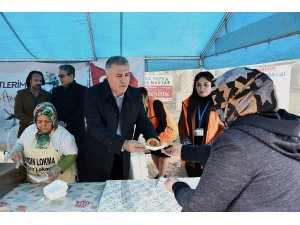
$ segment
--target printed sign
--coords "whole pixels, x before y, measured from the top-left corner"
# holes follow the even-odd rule
[[[155,97],[155,98],[165,102],[167,101],[171,101],[172,100],[173,82],[173,78],[174,77],[165,75],[166,76],[155,76],[145,75],[145,87],[148,91],[150,97],[151,96]]]
[[[291,66],[289,65],[283,65],[281,66],[267,66],[259,67],[255,68],[263,72],[268,75],[273,80],[276,90],[278,101],[279,108],[282,108],[287,110],[288,112],[289,108],[290,88],[291,70]]]

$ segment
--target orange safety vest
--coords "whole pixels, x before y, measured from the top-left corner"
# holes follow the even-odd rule
[[[161,141],[165,141],[172,142],[177,138],[178,134],[178,128],[173,119],[170,115],[166,107],[164,106],[163,106],[166,113],[167,125],[167,126],[164,131],[160,133],[158,137]],[[159,123],[155,114],[153,106],[153,103],[155,100],[156,99],[150,96],[149,99],[148,113],[148,117],[155,129],[159,126]]]
[[[220,132],[224,130],[224,129],[220,123],[220,120],[217,112],[215,111],[210,111],[209,119],[208,121],[208,125],[206,133],[206,138],[203,144],[209,144]],[[194,145],[194,139],[195,123],[192,122],[192,134],[190,134],[190,129],[188,121],[188,115],[187,117],[188,112],[187,112],[189,101],[189,99],[185,99],[182,103],[182,108],[184,116],[185,121],[186,129],[188,136],[192,138],[192,142]],[[182,160],[182,166],[185,167],[185,163],[186,164],[184,160]],[[190,165],[195,168],[195,163],[192,163],[191,161]]]

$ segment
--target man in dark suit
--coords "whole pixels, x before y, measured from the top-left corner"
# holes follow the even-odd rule
[[[86,95],[84,103],[84,110],[87,123],[87,142],[88,146],[86,150],[86,159],[89,176],[91,182],[102,182],[108,180],[119,180],[128,179],[130,166],[130,152],[141,152],[145,150],[145,146],[137,141],[132,140],[134,132],[134,126],[140,127],[146,140],[150,138],[156,138],[157,134],[148,118],[144,108],[139,90],[129,86],[130,76],[130,70],[128,60],[121,56],[113,56],[108,59],[105,66],[107,79],[102,82],[88,89]]]
[[[85,169],[83,157],[84,146],[85,130],[84,111],[83,106],[84,97],[87,87],[80,84],[76,83],[75,79],[75,68],[71,65],[60,65],[58,78],[59,77],[61,85],[53,89],[52,94],[52,102],[55,107],[57,111],[58,116],[59,124],[67,129],[75,138],[76,143],[78,148],[78,154],[77,163],[79,180],[84,182],[85,178],[85,174],[84,176]]]

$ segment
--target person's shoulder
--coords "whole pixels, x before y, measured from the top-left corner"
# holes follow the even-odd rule
[[[61,85],[58,86],[53,88],[51,92],[53,96],[54,93],[55,94],[60,91],[61,87]]]
[[[86,90],[87,88],[87,86],[81,84],[76,82],[75,80],[74,85],[74,87],[78,89]]]
[[[78,87],[80,87],[82,89],[87,89],[88,87],[84,85],[77,83]]]
[[[189,103],[189,99],[191,98],[187,98],[183,100],[182,103],[185,107],[188,107]]]
[[[51,92],[59,90],[63,88],[62,85],[60,85],[55,87],[51,90],[53,91]]]
[[[20,90],[19,91],[18,89],[17,94],[22,94],[28,92],[28,89],[26,88]]]
[[[163,104],[161,100],[157,99],[156,99],[152,102],[155,104]]]
[[[22,133],[29,134],[35,134],[37,131],[37,127],[35,123],[34,123],[30,125],[24,130],[24,132]]]
[[[91,94],[94,93],[99,93],[100,90],[100,93],[103,89],[104,85],[102,83],[104,82],[100,83],[99,83],[92,86],[88,88],[87,89],[86,91]]]
[[[156,107],[154,108],[159,107],[163,107],[163,105],[162,101],[161,101],[157,99],[156,98],[153,102],[153,107]]]
[[[45,95],[50,95],[52,94],[48,91],[44,89],[41,89],[41,93]]]
[[[58,136],[56,137],[58,137],[63,140],[66,140],[67,137],[70,138],[74,136],[65,128],[59,125],[58,126],[56,130],[54,130],[54,134]]]
[[[141,93],[139,89],[134,87],[128,86],[127,91],[129,94],[135,97],[137,96],[140,97],[141,95]]]
[[[214,148],[212,150],[224,149],[229,148],[229,149],[239,151],[245,147],[244,144],[245,133],[237,129],[228,129],[219,135],[214,139],[213,144]]]

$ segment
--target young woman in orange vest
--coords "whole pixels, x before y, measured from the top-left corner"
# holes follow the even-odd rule
[[[152,97],[149,97],[147,89],[143,87],[139,87],[141,92],[142,98],[148,117],[153,125],[158,135],[158,138],[163,142],[173,142],[177,138],[178,134],[178,129],[174,121],[170,115],[168,111],[160,100],[156,100]],[[168,168],[169,156],[166,155],[159,150],[157,151],[150,151],[152,159],[159,172],[159,174],[154,178],[166,177],[167,169]],[[137,140],[140,134],[139,130],[137,127],[134,137],[135,140]]]
[[[182,144],[189,144],[196,145],[209,144],[224,128],[221,124],[217,112],[214,110],[211,97],[211,82],[214,77],[210,72],[206,71],[205,72],[201,72],[196,75],[194,81],[192,94],[186,99],[182,103],[182,108],[178,124],[180,140]],[[189,162],[182,161],[182,166],[185,167],[188,177],[197,177],[202,175],[203,170],[203,166],[199,163]]]

